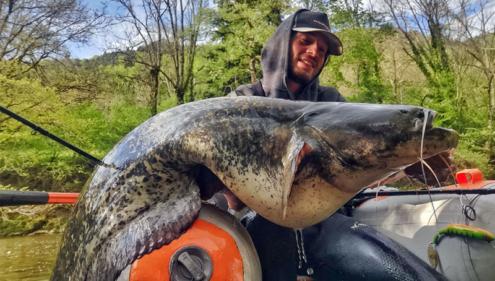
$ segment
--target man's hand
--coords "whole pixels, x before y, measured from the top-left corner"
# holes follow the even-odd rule
[[[225,188],[224,195],[227,201],[229,209],[236,210],[234,211],[239,211],[246,206],[243,202],[238,199],[230,190],[226,189]]]

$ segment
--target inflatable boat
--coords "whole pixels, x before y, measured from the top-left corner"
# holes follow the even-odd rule
[[[398,242],[442,273],[450,280],[455,281],[479,280],[488,281],[495,280],[495,244],[494,240],[495,226],[495,180],[484,180],[480,171],[476,169],[459,171],[456,175],[456,185],[432,189],[428,191],[399,191],[393,188],[383,188],[367,190],[362,194],[359,202],[354,204],[351,214],[357,220],[374,228]]]

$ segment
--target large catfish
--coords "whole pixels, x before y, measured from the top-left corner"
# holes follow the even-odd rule
[[[317,223],[330,215],[363,188],[417,161],[421,154],[425,158],[453,148],[457,142],[457,134],[450,130],[432,127],[433,112],[413,106],[302,102],[256,97],[237,97],[208,99],[179,106],[155,116],[129,133],[103,160],[112,167],[98,167],[88,185],[67,228],[52,280],[113,280],[128,265],[141,256],[172,241],[181,235],[197,217],[203,199],[212,194],[199,176],[206,170],[212,173],[235,195],[245,204],[270,221],[283,226],[301,228]],[[423,128],[425,131],[423,145],[421,149]]]

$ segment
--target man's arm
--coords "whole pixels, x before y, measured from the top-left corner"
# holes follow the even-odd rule
[[[227,96],[231,97],[240,96],[265,96],[265,94],[260,81],[258,81],[253,84],[248,84],[242,85],[238,87],[234,91],[230,92]]]

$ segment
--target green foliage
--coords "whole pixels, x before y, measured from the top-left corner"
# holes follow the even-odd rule
[[[459,123],[460,119],[459,112],[456,107],[455,92],[455,82],[452,73],[449,71],[445,71],[436,73],[436,83],[429,83],[428,88],[429,92],[428,95],[424,96],[422,105],[435,109],[439,113],[438,118],[440,125],[453,128],[458,130],[463,128],[463,124]]]
[[[56,171],[53,160],[59,152],[56,148],[53,148],[40,137],[35,135],[28,129],[16,121],[3,116],[0,120],[0,164],[1,176],[7,183],[12,182],[12,177],[32,177],[33,170],[27,167],[44,170],[49,165],[56,175],[60,175],[61,170]],[[65,109],[52,88],[45,87],[38,81],[23,77],[16,79],[12,79],[0,74],[0,104],[8,107],[9,109],[22,115],[29,120],[37,120],[36,122],[42,126],[49,126],[56,122],[56,118],[51,118],[49,114],[56,115]],[[8,73],[22,73],[18,70],[22,67],[18,65],[10,65]],[[37,148],[42,148],[42,151],[38,151]]]
[[[196,98],[204,98],[225,95],[242,84],[250,83],[252,78],[261,78],[260,56],[263,45],[281,21],[281,12],[285,5],[282,1],[242,1],[228,2],[220,2],[220,8],[215,12],[211,24],[216,28],[212,43],[201,47],[195,64],[196,78],[195,94]]]
[[[361,0],[354,0],[350,1],[346,0],[328,0],[329,4],[328,4],[331,17],[330,16],[330,21],[332,25],[338,29],[360,28],[369,27],[369,28],[381,25],[382,23],[382,15],[375,11],[365,8],[365,3]]]
[[[161,102],[159,107],[160,111],[164,111],[173,107],[177,105],[177,98],[175,97],[169,97]]]
[[[4,141],[0,150],[1,178],[7,182],[20,186],[27,185],[32,189],[47,190],[57,190],[61,188],[73,190],[79,190],[92,169],[90,163],[85,159],[42,135],[35,134],[29,129],[9,121],[13,125],[18,127],[18,131],[12,134],[7,138],[0,134]],[[45,128],[98,158],[102,158],[123,136],[148,117],[147,108],[139,108],[126,104],[116,104],[105,114],[97,109],[92,105],[80,105],[66,108],[67,112],[58,112],[62,119],[53,120],[56,126],[46,124]]]
[[[0,74],[0,103],[5,106],[56,135],[85,150],[101,159],[125,134],[149,117],[146,107],[140,106],[134,102],[127,92],[120,94],[106,95],[103,90],[100,97],[106,101],[89,102],[86,98],[77,98],[77,93],[80,93],[79,97],[84,97],[86,93],[70,89],[61,93],[54,87],[43,86],[40,80],[24,77],[16,79],[10,79]],[[14,120],[1,117],[0,122],[0,182],[4,185],[11,185],[19,187],[27,186],[31,189],[42,190],[79,190],[93,168],[87,160],[44,136],[37,134],[30,129]],[[109,80],[113,85],[114,89],[119,89],[115,80]],[[110,89],[112,85],[106,85],[100,82],[100,87]],[[61,79],[67,79],[72,82],[71,77],[61,76]],[[83,75],[73,75],[72,78],[78,78]]]
[[[493,170],[489,167],[488,162],[486,150],[476,146],[473,146],[473,142],[476,142],[475,135],[478,135],[478,132],[473,134],[465,134],[461,136],[461,141],[455,151],[454,157],[456,166],[458,170],[469,168],[479,168],[488,179],[493,179]]]
[[[350,101],[376,103],[382,103],[391,100],[391,94],[390,89],[386,87],[381,76],[380,63],[381,59],[381,55],[375,46],[376,43],[382,35],[379,30],[373,29],[355,28],[351,28],[338,33],[345,47],[343,56],[339,57],[331,57],[328,65],[322,74],[321,79],[323,82],[332,85],[348,87],[353,94],[349,99]]]
[[[60,233],[64,230],[68,217],[71,212],[71,206],[55,205],[47,205],[43,206],[35,206],[5,207],[0,210],[0,237],[20,235],[24,235],[43,232]]]

